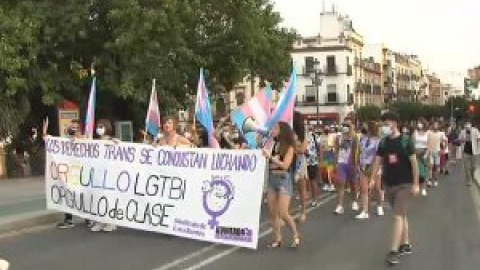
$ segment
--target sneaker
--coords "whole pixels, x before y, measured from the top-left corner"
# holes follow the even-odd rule
[[[344,207],[340,205],[338,205],[335,210],[334,213],[338,215],[344,214]]]
[[[365,212],[362,211],[362,212],[354,217],[357,219],[362,220],[369,219],[369,214]]]
[[[314,199],[311,203],[312,208],[313,207],[316,207],[318,204],[319,203],[315,200]]]
[[[64,229],[72,228],[76,225],[71,221],[65,221],[57,224],[57,228]]]
[[[10,265],[11,264],[7,261],[2,259],[0,259],[0,270],[8,270]]]
[[[432,183],[429,179],[429,181],[427,181],[427,185],[430,189],[432,187]]]
[[[439,183],[438,181],[434,181],[433,184],[434,187],[436,187],[440,184]]]
[[[91,227],[90,231],[93,232],[98,232],[102,231],[102,230],[104,226],[104,224],[100,223],[96,223]]]
[[[390,251],[387,255],[386,260],[387,264],[392,265],[390,266],[396,265],[400,263],[399,254],[397,251]]]
[[[449,171],[447,169],[445,172],[445,175],[449,175]]]
[[[399,256],[407,255],[412,254],[412,248],[411,244],[403,244],[399,247],[398,254],[399,252]]]
[[[329,187],[327,184],[325,184],[322,189],[324,191],[329,191],[330,188]]]
[[[111,232],[117,229],[115,225],[111,224],[107,224],[103,226],[102,230],[106,232]]]
[[[377,215],[380,216],[384,216],[384,211],[383,206],[377,206]]]
[[[90,220],[85,220],[85,226],[90,227],[92,227],[94,224],[94,222]]]
[[[353,201],[352,206],[352,210],[355,211],[359,211],[359,203],[358,205],[357,201]]]
[[[422,188],[421,193],[422,196],[425,197],[427,196],[427,193],[426,188]]]
[[[336,190],[334,185],[332,184],[331,183],[329,191],[331,192],[335,192]]]

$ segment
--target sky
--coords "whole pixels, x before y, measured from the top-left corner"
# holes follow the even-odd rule
[[[427,69],[448,80],[447,77],[465,76],[468,68],[480,65],[480,1],[475,0],[338,0],[272,0],[275,4],[275,8],[281,15],[284,20],[282,26],[296,29],[301,36],[310,36],[317,35],[319,30],[319,17],[324,5],[327,11],[331,10],[333,3],[340,14],[347,15],[352,19],[355,30],[363,36],[366,44],[374,44],[383,43],[393,50],[405,53],[418,55]]]

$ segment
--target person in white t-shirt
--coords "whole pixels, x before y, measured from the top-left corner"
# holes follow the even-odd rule
[[[433,186],[438,186],[438,178],[440,166],[440,159],[441,145],[443,136],[441,132],[440,133],[440,128],[439,124],[436,120],[433,124],[433,129],[429,132],[428,139],[428,149],[430,157],[430,161],[432,168],[432,182]]]

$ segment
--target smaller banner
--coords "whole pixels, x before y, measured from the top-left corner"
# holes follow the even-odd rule
[[[266,162],[260,151],[256,150],[176,149],[129,143],[114,143],[109,141],[89,140],[73,140],[51,137],[46,140],[46,186],[47,208],[69,213],[88,219],[137,229],[174,235],[182,237],[255,249],[258,241],[259,225],[262,192]]]

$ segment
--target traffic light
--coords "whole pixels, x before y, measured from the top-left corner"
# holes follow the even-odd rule
[[[464,92],[465,96],[471,96],[472,92],[472,91],[474,87],[473,83],[470,78],[464,78]]]

